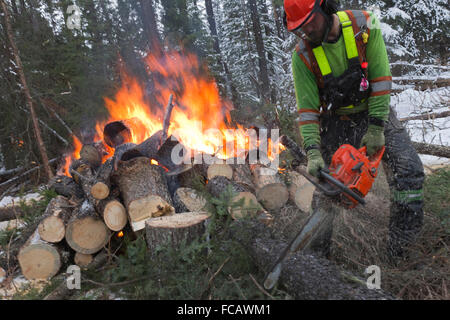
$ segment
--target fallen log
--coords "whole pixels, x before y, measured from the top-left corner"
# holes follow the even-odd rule
[[[147,246],[151,254],[156,252],[157,247],[170,243],[173,248],[178,248],[182,242],[188,244],[202,236],[205,231],[205,224],[209,217],[209,214],[205,212],[188,212],[169,216],[147,219],[145,226]]]
[[[110,233],[104,222],[99,218],[92,205],[86,200],[80,207],[76,208],[71,218],[67,224],[65,237],[66,241],[71,248],[77,252],[85,254],[92,254],[100,251],[108,242]]]
[[[367,288],[366,281],[355,276],[343,270],[327,259],[316,256],[312,253],[295,252],[284,261],[279,280],[279,284],[295,299],[300,300],[391,300],[395,298],[382,290],[371,290]],[[255,221],[245,219],[234,222],[235,226],[232,230],[232,237],[237,240],[246,248],[256,264],[261,271],[267,273],[287,244],[281,240],[274,239],[269,228]]]
[[[419,154],[423,154],[430,155],[438,157],[450,158],[450,147],[446,146],[431,144],[415,142],[411,142]]]
[[[131,222],[135,222],[152,217],[175,214],[175,210],[172,205],[172,200],[170,196],[164,171],[160,166],[150,164],[150,159],[144,157],[140,157],[127,161],[121,162],[118,169],[114,174],[112,178],[119,188]]]
[[[19,175],[4,182],[0,183],[0,188],[2,188],[11,184],[12,183],[16,182],[17,180],[21,179],[38,170],[44,167],[44,165],[39,165],[41,166],[38,166],[28,170],[25,172]],[[48,161],[48,163],[49,165],[57,162],[59,158],[55,158]]]
[[[205,210],[207,203],[205,199],[194,189],[181,187],[176,190],[173,197],[174,208],[177,213],[188,212],[194,212],[201,211]]]
[[[66,229],[66,225],[70,218],[72,214],[74,206],[69,203],[68,199],[62,196],[58,196],[50,201],[42,217],[42,221],[39,223],[38,228],[39,235],[41,239],[50,243],[57,243],[64,239]]]
[[[425,114],[414,116],[403,118],[399,119],[400,122],[404,122],[412,120],[430,120],[440,118],[445,118],[450,116],[450,111],[446,111],[446,112],[437,113]]]
[[[8,207],[4,207],[0,208],[0,222],[11,220],[22,217],[26,215],[26,212],[21,209],[20,206],[6,206]]]
[[[253,181],[256,188],[256,196],[259,202],[268,210],[278,210],[284,206],[288,200],[289,196],[288,190],[286,186],[275,169],[272,169],[260,164],[254,164],[249,166],[253,176]]]

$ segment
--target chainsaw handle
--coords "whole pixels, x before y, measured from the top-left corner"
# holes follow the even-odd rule
[[[368,158],[370,164],[371,170],[371,172],[374,177],[376,177],[377,173],[378,170],[375,168],[378,168],[381,161],[384,155],[385,149],[386,149],[384,145],[380,150],[379,150],[373,155],[369,157]],[[364,146],[358,150],[360,152],[366,155],[367,157],[367,148],[368,147]],[[372,171],[374,169],[376,170]]]

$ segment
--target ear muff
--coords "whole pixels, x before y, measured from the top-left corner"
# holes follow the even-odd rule
[[[328,15],[331,15],[337,12],[339,7],[339,1],[333,0],[325,0],[322,4],[322,8],[324,12]]]

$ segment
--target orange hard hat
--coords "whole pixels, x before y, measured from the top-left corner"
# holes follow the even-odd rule
[[[321,5],[324,0],[284,0],[284,8],[286,15],[287,30],[292,31],[300,27],[304,23],[311,17],[315,7]]]

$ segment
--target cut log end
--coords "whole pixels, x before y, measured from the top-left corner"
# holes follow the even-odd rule
[[[216,176],[224,176],[231,180],[233,176],[233,170],[231,166],[227,164],[212,164],[208,167],[207,172],[207,179],[210,180]]]
[[[84,254],[77,252],[75,253],[74,260],[75,264],[81,267],[86,267],[90,265],[94,259],[92,254]]]
[[[110,190],[110,189],[107,184],[106,184],[102,182],[96,182],[91,188],[90,192],[93,197],[98,200],[102,200],[107,198],[109,196]]]
[[[52,243],[56,243],[61,241],[65,235],[65,225],[63,220],[59,217],[53,216],[49,216],[42,221],[39,225],[38,228],[39,235],[42,240]]]
[[[175,210],[173,207],[160,197],[155,195],[148,195],[148,196],[135,200],[130,203],[128,207],[129,214],[132,221],[139,221],[147,218],[154,217],[158,217],[166,215],[171,215],[175,214]]]
[[[47,244],[40,244],[31,245],[24,248],[19,252],[18,259],[24,277],[29,280],[40,279],[49,279],[55,275],[59,270],[61,266],[61,262],[60,255],[56,249],[52,246]]]
[[[109,239],[109,231],[105,224],[100,220],[92,216],[88,216],[69,223],[66,229],[66,240],[70,247],[77,252],[85,254],[92,254],[97,252],[102,249]]]
[[[127,215],[125,207],[117,200],[115,200],[108,202],[105,207],[103,214],[104,221],[107,227],[113,231],[118,231],[122,230],[125,226],[127,222]]]
[[[241,219],[245,217],[254,217],[260,213],[262,213],[264,210],[259,203],[255,195],[249,192],[241,192],[232,198],[232,203],[238,203],[243,205],[229,208],[229,210],[233,219]]]
[[[269,184],[257,190],[256,194],[257,198],[261,203],[267,210],[277,210],[281,208],[285,205],[289,198],[289,193],[285,185],[278,183],[272,183],[274,184]]]

